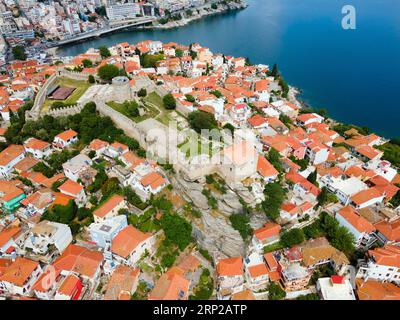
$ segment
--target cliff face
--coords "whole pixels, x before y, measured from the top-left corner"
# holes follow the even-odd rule
[[[229,190],[224,194],[213,192],[212,195],[217,201],[217,209],[209,208],[208,199],[201,193],[204,187],[203,183],[193,181],[188,178],[182,171],[176,173],[172,181],[174,186],[182,195],[186,200],[192,202],[201,212],[201,218],[196,219],[192,219],[193,235],[201,247],[209,251],[211,254],[216,251],[220,252],[229,257],[244,255],[247,246],[238,231],[232,228],[228,217],[232,214],[244,213],[244,208],[240,202],[239,197],[234,191]],[[258,228],[262,226],[266,219],[264,214],[252,213],[251,218],[251,224],[253,228]]]

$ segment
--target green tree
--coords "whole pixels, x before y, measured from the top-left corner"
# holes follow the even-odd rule
[[[232,214],[229,218],[233,228],[239,232],[243,239],[243,240],[247,240],[252,234],[252,229],[249,224],[250,220],[248,216],[244,214]]]
[[[193,103],[195,102],[195,97],[194,99],[193,95],[189,94],[186,94],[185,97],[187,101]]]
[[[88,209],[84,207],[82,207],[77,210],[77,216],[79,220],[80,221],[84,220],[86,218],[91,217],[93,216],[91,210]]]
[[[276,77],[279,75],[278,67],[277,64],[274,64],[272,70],[271,69],[268,73],[269,76]]]
[[[95,83],[95,79],[93,75],[89,75],[88,78],[88,82],[92,84]]]
[[[271,164],[280,172],[283,172],[283,169],[281,161],[282,157],[279,152],[275,149],[274,148],[270,148],[268,155],[268,159]]]
[[[15,59],[17,60],[21,60],[25,61],[27,58],[27,54],[25,52],[25,48],[23,46],[19,45],[16,46],[12,48],[12,53]]]
[[[273,183],[266,184],[264,191],[265,199],[262,203],[262,207],[265,213],[270,219],[275,220],[279,217],[280,213],[280,208],[286,196],[286,190],[282,188],[282,186],[277,182]]]
[[[217,122],[213,114],[206,112],[196,110],[198,111],[191,112],[188,116],[188,121],[192,129],[193,129],[200,134],[202,129],[207,129],[209,130],[217,128],[218,126]]]
[[[176,107],[176,101],[172,94],[168,93],[170,94],[166,94],[163,98],[163,104],[166,109],[171,110],[175,109]]]
[[[209,92],[215,96],[215,97],[219,98],[223,97],[222,93],[218,90],[214,90]]]
[[[108,179],[101,188],[101,191],[104,198],[111,196],[113,194],[119,193],[121,192],[121,188],[120,188],[118,179],[115,177]]]
[[[135,101],[125,101],[123,105],[125,109],[129,116],[134,117],[140,116],[139,115],[139,106],[137,102]]]
[[[153,68],[157,67],[157,63],[165,58],[163,54],[154,54],[156,55],[148,54],[147,53],[140,56],[140,58],[141,66],[144,68]]]
[[[319,186],[317,182],[317,170],[313,170],[315,171],[311,172],[307,178],[307,180],[318,187]]]
[[[280,285],[274,282],[271,282],[268,287],[268,294],[269,300],[281,300],[285,298],[286,296],[286,292],[282,289]]]
[[[100,46],[98,49],[100,54],[103,59],[107,58],[111,56],[111,54],[109,50],[106,46]]]
[[[61,223],[65,224],[69,224],[75,217],[77,212],[77,207],[74,201],[70,200],[67,205],[64,206],[60,205],[56,205],[50,209],[48,210],[42,215],[41,220],[47,220]]]
[[[183,57],[184,52],[182,51],[184,50],[182,50],[178,48],[178,49],[175,50],[175,53],[176,57]]]
[[[280,239],[280,243],[285,247],[291,247],[294,245],[302,243],[305,239],[304,234],[302,229],[294,228],[290,230],[282,233]]]
[[[147,95],[147,90],[145,88],[141,88],[138,92],[138,96],[141,97],[146,97]]]
[[[167,253],[163,255],[161,259],[161,264],[163,268],[170,268],[174,263],[176,259],[176,254],[172,253]]]
[[[106,81],[110,81],[115,77],[119,76],[120,74],[120,69],[114,65],[110,64],[105,64],[98,69],[98,75],[101,79]]]
[[[91,60],[87,59],[83,59],[82,62],[83,67],[85,68],[89,68],[93,66],[93,64]]]
[[[183,218],[176,214],[164,213],[160,221],[162,229],[163,229],[167,240],[177,245],[182,252],[192,240],[192,226]]]

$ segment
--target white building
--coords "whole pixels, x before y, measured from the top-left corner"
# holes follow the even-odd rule
[[[24,246],[25,250],[29,250],[36,254],[42,255],[49,254],[53,255],[62,253],[72,241],[72,236],[71,231],[68,225],[49,221],[43,220],[33,227],[29,232],[28,238],[25,242]],[[50,252],[50,247],[54,247],[54,251]]]
[[[53,146],[59,149],[62,149],[78,141],[78,133],[73,130],[69,129],[71,130],[68,130],[55,136],[53,143]]]
[[[78,154],[78,155],[64,163],[62,166],[66,177],[76,182],[79,178],[80,173],[82,172],[91,166],[93,162],[92,161],[89,157],[83,154]]]
[[[17,145],[11,145],[5,149],[1,152],[0,153],[0,177],[4,178],[8,178],[14,169],[13,170],[14,165],[15,165],[23,159],[25,158],[25,151],[23,146]]]
[[[88,229],[90,236],[91,240],[96,243],[99,247],[106,248],[107,246],[111,246],[112,241],[119,232],[127,226],[127,219],[125,215],[119,215],[99,222],[95,222],[89,225]]]
[[[336,195],[339,200],[344,206],[348,205],[351,201],[351,197],[355,194],[359,192],[368,188],[368,187],[364,182],[359,179],[355,177],[351,177],[347,179],[337,178],[333,177],[329,175],[325,175],[320,179],[320,183],[324,186],[326,186],[328,190]]]
[[[350,206],[346,206],[338,211],[335,216],[336,220],[350,232],[354,237],[355,247],[369,247],[376,239],[373,234],[376,228],[367,220],[363,217],[358,214],[355,209]]]
[[[50,143],[34,138],[28,138],[30,139],[26,140],[24,144],[25,152],[28,153],[32,154],[32,156],[38,159],[42,159],[49,156],[52,152],[51,145]]]
[[[317,282],[316,287],[322,300],[356,300],[354,292],[351,284],[349,280],[341,276],[335,276],[323,278],[319,278]]]
[[[382,248],[377,248],[373,250],[368,250],[368,259],[366,263],[359,265],[359,269],[356,277],[360,277],[366,280],[371,279],[380,281],[393,282],[399,285],[400,283],[400,247],[392,245],[386,245]]]
[[[129,2],[125,2],[127,3],[114,4],[106,7],[106,13],[109,20],[119,20],[130,19],[134,18],[138,15],[141,15],[141,8],[139,3]]]
[[[145,233],[135,228],[131,225],[129,225],[121,230],[116,237],[112,240],[111,251],[115,260],[119,263],[124,264],[130,266],[134,266],[147,251],[150,255],[154,254],[156,237],[150,233]]]
[[[29,296],[32,290],[32,288],[42,271],[39,263],[22,257],[17,257],[15,261],[11,262],[13,263],[7,267],[0,276],[0,290],[8,294],[13,295]]]

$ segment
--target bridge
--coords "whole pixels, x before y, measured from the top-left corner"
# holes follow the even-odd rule
[[[143,18],[139,18],[127,23],[125,22],[123,23],[113,22],[113,26],[110,25],[100,30],[91,31],[89,32],[83,33],[74,37],[54,42],[49,46],[53,47],[60,46],[75,42],[80,41],[87,39],[96,37],[100,37],[101,35],[120,30],[127,28],[134,27],[150,23],[158,19],[155,17],[145,17]]]

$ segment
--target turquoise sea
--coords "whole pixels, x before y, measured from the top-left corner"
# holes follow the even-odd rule
[[[75,55],[83,52],[90,48],[126,41],[133,43],[146,39],[160,40],[164,42],[173,41],[185,44],[196,42],[209,47],[212,51],[238,56],[246,56],[254,63],[278,64],[279,68],[288,82],[303,90],[302,99],[313,107],[327,109],[330,116],[340,121],[369,127],[377,133],[390,137],[400,136],[400,0],[248,0],[249,7],[244,10],[209,17],[180,28],[165,30],[132,31],[112,34],[96,39],[63,47],[58,52],[62,55]],[[341,8],[345,5],[352,5],[356,10],[356,30],[344,30],[341,25],[343,16]]]

